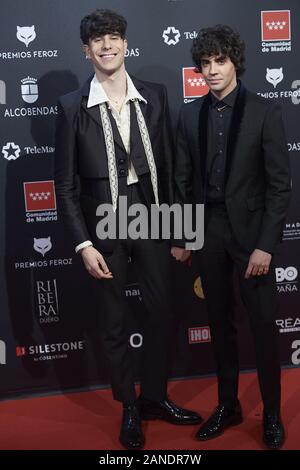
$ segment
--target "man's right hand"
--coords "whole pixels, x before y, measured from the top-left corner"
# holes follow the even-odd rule
[[[112,279],[113,277],[112,273],[109,270],[101,253],[91,246],[84,248],[80,251],[85,267],[90,275],[97,279]]]
[[[171,250],[171,255],[178,261],[185,262],[191,255],[191,251],[180,247],[172,247]]]

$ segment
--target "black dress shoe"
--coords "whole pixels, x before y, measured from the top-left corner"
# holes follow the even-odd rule
[[[141,418],[145,420],[151,420],[160,419],[168,422],[173,424],[184,425],[188,425],[197,424],[202,422],[202,418],[195,412],[178,407],[177,405],[167,398],[159,402],[155,401],[149,400],[141,396],[138,400],[138,406],[139,404]]]
[[[243,420],[240,404],[239,404],[234,408],[229,408],[224,405],[218,405],[214,412],[204,424],[200,428],[196,434],[195,438],[198,440],[208,440],[216,437],[222,434],[226,428],[240,424]]]
[[[269,449],[273,449],[273,450],[281,448],[285,440],[285,434],[283,425],[281,421],[280,414],[277,412],[264,412],[263,423],[263,440],[266,445]]]
[[[123,414],[121,428],[119,439],[121,443],[125,448],[133,450],[136,449],[142,449],[145,441],[141,426],[141,421],[139,411],[135,403],[131,405],[124,406],[123,410]]]

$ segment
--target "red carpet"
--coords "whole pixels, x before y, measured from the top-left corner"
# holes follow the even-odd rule
[[[24,399],[1,402],[0,407],[1,424],[0,429],[0,449],[10,450],[15,449],[51,450],[60,449],[72,450],[77,449],[87,449],[102,450],[121,449],[118,440],[121,406],[112,400],[110,390],[104,390],[38,398]],[[261,406],[259,392],[255,374],[249,373],[240,375],[240,400],[243,408],[245,420],[241,425],[227,430],[225,434],[213,440],[201,444],[193,439],[197,426],[180,427],[157,421],[145,423],[144,428],[146,435],[146,449],[190,450],[194,449],[201,450],[211,449],[222,450],[258,450],[264,448],[261,439]],[[283,449],[300,449],[299,431],[300,427],[300,368],[283,370],[282,379],[282,415],[288,437]],[[216,386],[214,378],[199,379],[170,382],[169,393],[172,399],[181,405],[198,411],[206,419],[216,403]]]

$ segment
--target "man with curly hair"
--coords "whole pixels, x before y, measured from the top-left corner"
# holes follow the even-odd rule
[[[290,176],[288,155],[280,108],[246,89],[239,79],[245,68],[244,45],[239,35],[226,25],[201,29],[192,46],[192,56],[198,71],[202,73],[210,91],[206,97],[200,98],[183,107],[179,122],[175,173],[177,201],[181,203],[205,203],[205,239],[203,248],[194,254],[201,278],[207,306],[213,347],[217,368],[219,404],[211,416],[200,428],[196,435],[197,440],[207,440],[222,434],[226,428],[241,423],[243,418],[238,396],[238,379],[239,373],[237,333],[233,316],[234,306],[233,271],[237,270],[241,297],[247,310],[254,339],[259,383],[264,407],[263,420],[263,440],[270,449],[280,448],[284,441],[284,430],[280,415],[280,368],[278,338],[278,330],[275,323],[276,301],[276,286],[274,276],[274,256],[278,251],[290,195]],[[172,254],[178,260],[184,261],[191,254],[182,246],[172,247]]]

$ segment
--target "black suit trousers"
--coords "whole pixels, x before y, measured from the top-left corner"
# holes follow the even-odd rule
[[[213,346],[217,367],[219,403],[233,407],[238,399],[238,382],[239,368],[237,338],[237,331],[234,319],[234,292],[233,273],[237,270],[241,297],[247,311],[254,340],[258,375],[261,393],[265,409],[278,411],[280,406],[280,362],[279,357],[278,330],[275,323],[276,305],[276,287],[274,269],[272,262],[268,274],[245,279],[245,274],[249,260],[250,254],[241,247],[235,239],[231,229],[225,206],[206,208],[206,224],[204,248],[195,254],[201,278],[207,306]]]
[[[170,301],[170,247],[168,241],[160,241],[148,239],[130,240],[118,240],[112,253],[101,252],[113,276],[111,280],[95,280],[94,284],[97,304],[99,311],[103,345],[111,376],[111,383],[114,399],[126,403],[133,402],[136,398],[134,379],[133,363],[129,343],[129,313],[125,293],[125,289],[127,281],[128,259],[129,255],[133,264],[146,310],[146,314],[143,320],[142,368],[141,373],[141,394],[148,399],[160,401],[166,396],[168,369],[168,357],[172,316]],[[144,197],[139,183],[127,187],[128,204],[144,202]]]

